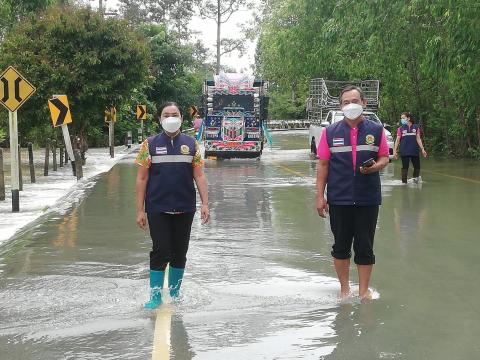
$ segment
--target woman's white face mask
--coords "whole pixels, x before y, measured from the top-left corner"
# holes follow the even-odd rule
[[[363,106],[360,104],[350,103],[342,108],[342,110],[346,118],[350,120],[354,120],[358,118],[363,112]]]
[[[162,128],[167,132],[172,134],[176,132],[180,129],[181,125],[181,119],[178,117],[169,117],[162,120],[161,123]]]

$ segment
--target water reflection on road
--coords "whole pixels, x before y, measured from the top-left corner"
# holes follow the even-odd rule
[[[202,227],[197,213],[195,217],[181,302],[166,304],[157,312],[147,312],[141,308],[148,295],[147,273],[150,239],[134,225],[134,192],[135,170],[131,157],[115,167],[90,189],[82,203],[44,218],[0,251],[0,348],[8,359],[245,359],[474,359],[480,354],[476,336],[480,331],[477,303],[480,291],[467,280],[479,273],[478,212],[480,205],[480,171],[468,162],[456,162],[453,167],[442,161],[424,160],[424,184],[403,186],[398,179],[398,164],[391,164],[382,174],[384,202],[381,209],[375,245],[377,260],[371,284],[381,296],[371,303],[360,304],[357,300],[341,304],[337,299],[338,287],[329,253],[332,241],[328,220],[321,220],[315,212],[315,161],[308,157],[308,136],[303,132],[274,133],[274,148],[266,150],[261,160],[206,161],[211,207],[211,224]],[[356,280],[352,265],[352,283]]]

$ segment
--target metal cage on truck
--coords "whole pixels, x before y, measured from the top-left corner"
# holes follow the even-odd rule
[[[379,80],[347,81],[338,81],[326,80],[322,78],[315,78],[310,80],[309,89],[309,96],[307,99],[307,110],[308,118],[311,123],[320,123],[325,120],[326,116],[330,110],[340,110],[339,95],[343,88],[348,85],[354,85],[361,88],[367,101],[366,111],[377,112],[379,107]]]

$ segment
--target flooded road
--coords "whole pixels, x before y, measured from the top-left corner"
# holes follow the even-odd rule
[[[211,209],[211,223],[203,227],[197,214],[194,221],[181,301],[177,304],[165,304],[156,312],[145,311],[142,307],[148,296],[148,267],[149,237],[135,226],[134,187],[136,170],[132,156],[123,160],[91,186],[82,202],[45,216],[0,249],[0,359],[384,359],[474,359],[480,357],[478,338],[480,326],[478,275],[480,271],[479,213],[480,205],[480,170],[477,162],[423,160],[422,185],[400,185],[398,163],[391,163],[382,175],[384,201],[380,211],[375,248],[377,261],[371,283],[379,298],[363,305],[356,300],[341,304],[337,298],[339,290],[330,253],[332,241],[328,220],[319,219],[315,209],[315,162],[308,157],[308,134],[304,132],[274,132],[274,148],[266,151],[261,160],[206,161]],[[356,270],[352,266],[351,282],[355,283]]]

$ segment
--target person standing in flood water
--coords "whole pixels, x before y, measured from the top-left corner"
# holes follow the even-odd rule
[[[420,162],[419,151],[421,150],[422,154],[426,159],[427,153],[424,148],[421,138],[421,130],[414,122],[414,120],[411,114],[407,112],[403,112],[401,115],[401,127],[398,128],[397,135],[394,147],[394,158],[398,160],[398,149],[400,145],[400,151],[402,163],[401,175],[402,183],[407,183],[409,164],[411,160],[414,169],[413,174],[413,178],[415,182],[419,182],[420,178]]]
[[[367,103],[361,88],[354,86],[347,86],[341,92],[339,99],[344,116],[343,120],[329,126],[323,131],[318,148],[317,187],[317,198],[316,205],[319,216],[325,218],[327,213],[330,212],[330,224],[334,239],[331,253],[334,259],[334,265],[341,287],[341,299],[350,297],[349,272],[352,243],[354,251],[354,261],[357,265],[359,284],[359,296],[362,300],[372,297],[368,287],[375,259],[373,244],[379,209],[381,202],[381,186],[379,172],[389,163],[389,152],[383,126],[364,118],[362,114]],[[327,199],[325,199],[325,189],[327,189]]]
[[[186,263],[186,256],[189,244],[191,228],[196,208],[196,199],[195,182],[202,202],[201,211],[201,218],[202,224],[208,223],[209,217],[207,182],[203,170],[203,163],[198,144],[193,138],[181,133],[182,116],[179,106],[173,102],[167,102],[160,109],[160,123],[164,131],[157,135],[147,138],[142,144],[135,162],[139,165],[136,182],[136,222],[141,229],[146,229],[148,217],[148,224],[153,245],[150,255],[150,301],[145,304],[146,309],[156,309],[162,302],[162,292],[166,268],[169,264],[168,279],[170,295],[173,299],[178,298]]]

